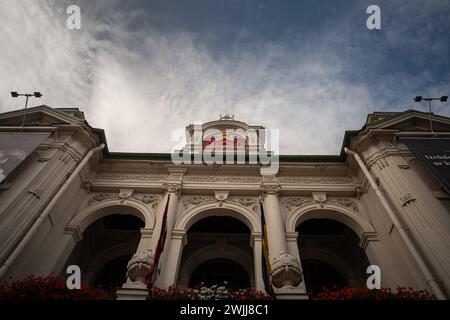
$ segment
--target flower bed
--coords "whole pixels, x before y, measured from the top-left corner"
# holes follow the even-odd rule
[[[389,288],[374,289],[362,288],[339,288],[334,286],[328,288],[324,287],[322,292],[313,296],[311,300],[433,300],[436,298],[425,290],[415,290],[411,288],[401,287],[397,287],[395,292]]]
[[[100,288],[94,288],[82,285],[80,289],[75,289],[71,290],[67,288],[66,280],[54,275],[37,277],[32,276],[19,280],[14,280],[0,284],[0,300],[107,300],[114,299],[114,293],[110,293]]]
[[[149,299],[154,300],[270,300],[274,298],[256,289],[246,289],[232,290],[228,288],[226,283],[223,285],[213,285],[209,287],[201,285],[191,288],[180,289],[175,287],[171,287],[167,290],[156,287],[149,290]]]

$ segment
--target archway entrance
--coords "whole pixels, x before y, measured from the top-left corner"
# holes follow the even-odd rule
[[[136,250],[140,240],[140,229],[144,227],[144,222],[140,219],[133,215],[112,214],[99,219],[91,224],[83,233],[83,239],[78,242],[68,259],[66,265],[77,265],[81,268],[82,282],[86,284],[95,285],[102,285],[103,287],[113,289],[123,284],[126,280],[127,263]]]
[[[309,219],[297,225],[299,254],[301,259],[307,292],[314,294],[321,292],[324,286],[329,287],[334,285],[338,287],[360,287],[365,285],[365,280],[367,276],[365,272],[367,267],[370,263],[364,251],[359,246],[359,238],[354,231],[342,223],[331,219]]]
[[[205,285],[222,284],[225,280],[231,288],[235,289],[253,287],[254,283],[253,250],[250,245],[250,231],[246,224],[235,218],[227,216],[209,216],[198,221],[190,227],[187,233],[187,243],[183,249],[178,278],[177,285],[184,287],[186,286],[191,287],[201,284],[203,282]]]

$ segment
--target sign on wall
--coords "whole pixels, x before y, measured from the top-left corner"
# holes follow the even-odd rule
[[[404,142],[408,147],[416,156],[419,159],[424,162],[433,175],[438,179],[446,191],[450,194],[450,139],[405,139]]]
[[[51,133],[38,133],[16,132],[0,132],[0,183],[24,160],[28,157],[28,155],[36,149]]]

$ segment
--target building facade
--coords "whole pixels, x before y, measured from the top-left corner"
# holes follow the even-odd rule
[[[109,152],[103,130],[92,128],[78,109],[61,109],[40,107],[0,114],[0,263],[0,281],[30,275],[65,274],[68,265],[79,265],[83,283],[119,286],[118,299],[145,299],[145,276],[154,259],[163,224],[167,230],[166,240],[155,275],[155,284],[164,288],[227,281],[234,288],[252,287],[263,291],[261,207],[264,211],[271,269],[271,282],[278,299],[304,299],[325,285],[366,286],[368,265],[377,265],[381,270],[381,286],[394,288],[398,285],[427,290],[443,300],[450,297],[450,197],[447,180],[450,161],[450,118],[413,111],[372,113],[360,131],[346,131],[341,155],[331,156],[280,155],[277,172],[262,174],[262,163],[174,163],[172,154],[140,154]],[[246,131],[254,129],[256,142],[263,127],[248,125],[229,116],[221,116],[219,120],[203,124],[200,129],[203,134],[201,141],[188,138],[181,154],[194,155],[213,145],[227,145],[246,154],[259,151]],[[435,155],[426,154],[421,159],[418,144],[427,147],[434,146]],[[226,136],[225,129],[234,129],[235,136]],[[185,131],[193,133],[194,125],[189,125]],[[216,129],[215,139],[208,129]],[[438,167],[434,172],[427,161]],[[268,156],[274,155],[269,151],[261,150]]]

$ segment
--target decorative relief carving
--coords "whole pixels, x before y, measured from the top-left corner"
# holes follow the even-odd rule
[[[289,212],[299,207],[316,202],[320,204],[322,208],[326,203],[334,204],[348,208],[354,211],[358,211],[358,209],[356,201],[350,198],[329,198],[328,200],[324,194],[317,195],[317,193],[315,198],[288,198],[282,201],[284,205]]]
[[[228,199],[228,196],[229,192],[227,191],[215,191],[215,198],[218,202],[219,200],[219,206],[222,206],[223,202],[224,201]]]
[[[192,196],[188,197],[183,200],[183,206],[185,210],[189,209],[190,207],[206,203],[213,202],[215,201],[215,198],[211,196]]]
[[[334,199],[330,199],[326,202],[331,203],[333,203],[341,206],[349,208],[354,211],[358,211],[358,208],[356,203],[354,200],[347,198],[332,198]]]
[[[292,211],[294,208],[302,206],[313,202],[313,199],[311,198],[288,198],[284,200],[283,203],[288,210],[288,211]]]
[[[325,177],[280,177],[279,179],[280,183],[284,183],[309,184],[347,184],[352,182],[352,179],[349,177],[333,177],[327,176],[329,177],[323,176]]]
[[[302,281],[302,274],[300,264],[298,260],[286,252],[282,252],[278,257],[273,260],[272,265],[272,274],[271,281],[275,287],[280,288],[287,286],[291,286],[295,287],[299,285]]]
[[[410,193],[406,193],[400,197],[400,200],[403,208],[405,206],[411,202],[415,201],[417,199]]]
[[[261,181],[261,178],[256,176],[227,176],[205,175],[197,176],[191,175],[187,175],[189,176],[184,176],[184,177],[183,181],[188,182],[202,182],[207,183],[214,182],[237,183],[257,183]]]
[[[127,277],[129,277],[131,281],[135,282],[146,283],[146,277],[153,264],[154,260],[154,256],[151,250],[149,249],[135,253],[130,260],[127,265]]]
[[[228,201],[232,202],[237,203],[246,207],[250,208],[253,212],[257,213],[258,209],[258,202],[256,198],[250,197],[233,197],[228,200]]]
[[[161,199],[161,197],[153,195],[147,194],[136,194],[131,197],[146,204],[148,204],[150,205],[152,209],[156,209]]]
[[[110,200],[121,199],[122,204],[126,199],[131,198],[142,202],[146,204],[149,204],[152,209],[156,209],[162,197],[158,196],[149,194],[134,194],[132,189],[121,189],[121,193],[97,193],[93,194],[90,201],[88,205],[91,205],[94,200],[100,202],[106,200]]]
[[[224,202],[236,203],[246,207],[256,213],[258,209],[258,202],[257,198],[253,197],[228,197],[228,192],[226,192],[226,199],[222,193],[218,199],[218,195],[212,196],[192,196],[186,197],[183,201],[183,206],[185,210],[186,210],[194,206],[217,201],[219,202],[219,207]]]

